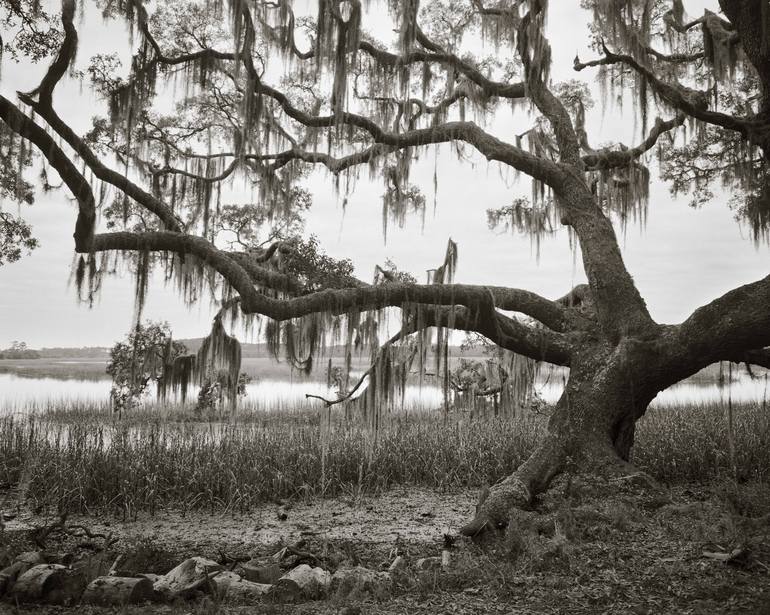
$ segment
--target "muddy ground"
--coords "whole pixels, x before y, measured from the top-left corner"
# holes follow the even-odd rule
[[[617,484],[610,492],[587,481],[563,479],[537,503],[537,511],[517,515],[510,529],[493,543],[477,544],[465,539],[456,540],[449,569],[420,572],[411,567],[396,575],[393,594],[383,601],[366,598],[341,601],[335,598],[295,605],[271,604],[236,606],[218,603],[209,596],[169,605],[147,605],[119,608],[21,606],[0,601],[0,613],[123,613],[215,614],[245,613],[433,613],[593,614],[608,613],[662,614],[770,613],[770,486],[764,482],[736,485],[728,482],[672,488],[661,492]],[[68,522],[117,539],[106,551],[99,551],[104,539],[53,535],[47,541],[47,549],[90,559],[93,571],[104,573],[119,554],[125,555],[120,567],[126,573],[152,572],[161,574],[191,555],[202,555],[219,561],[274,553],[283,546],[302,539],[328,570],[355,564],[384,570],[399,553],[412,564],[420,557],[441,555],[445,534],[455,534],[473,510],[476,495],[469,492],[446,494],[403,488],[382,495],[267,504],[246,514],[164,511],[153,516],[138,514],[135,518],[70,516]],[[55,520],[55,516],[23,513],[7,523],[0,539],[7,555],[35,548],[31,531]]]

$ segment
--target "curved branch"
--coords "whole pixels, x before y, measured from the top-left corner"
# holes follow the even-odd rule
[[[23,94],[19,97],[52,127],[56,133],[78,154],[97,178],[119,189],[140,205],[157,216],[168,230],[178,232],[182,230],[182,226],[169,207],[159,199],[143,189],[122,174],[104,165],[85,142],[65,123],[51,107],[46,107]]]
[[[262,82],[249,51],[245,49],[240,57],[253,83],[256,94],[267,96],[275,100],[287,116],[305,126],[316,128],[326,128],[344,124],[356,127],[369,133],[376,142],[396,148],[442,143],[457,140],[462,140],[474,146],[488,159],[505,163],[552,186],[557,184],[561,176],[561,169],[554,163],[536,157],[485,132],[473,122],[452,122],[431,128],[411,130],[405,133],[387,132],[367,117],[351,113],[343,113],[338,116],[313,116],[293,106],[286,95]],[[523,84],[502,84],[486,80],[480,72],[451,54],[426,55],[422,52],[414,52],[415,56],[406,58],[380,50],[362,40],[360,48],[365,51],[374,54],[384,63],[423,61],[457,62],[460,71],[492,95],[511,98],[524,97],[525,89]],[[241,7],[249,38],[254,41],[254,26],[249,7],[242,3]],[[183,63],[192,59],[189,55],[173,59],[175,63]],[[156,58],[159,63],[169,63],[169,59],[161,55]],[[225,59],[234,59],[233,53]]]
[[[309,151],[299,148],[295,148],[273,155],[274,162],[268,167],[268,171],[276,171],[292,161],[296,160],[316,164],[323,164],[330,172],[337,174],[349,168],[362,164],[367,164],[376,158],[398,151],[398,148],[381,144],[374,144],[360,151],[338,158],[322,152]],[[246,155],[245,159],[251,159],[252,155]]]
[[[469,310],[463,307],[444,308],[426,313],[424,318],[411,320],[403,325],[401,330],[380,347],[377,357],[370,367],[362,374],[350,391],[335,400],[331,400],[319,395],[308,394],[304,397],[317,399],[325,403],[327,407],[349,400],[362,385],[371,372],[378,359],[393,344],[410,335],[424,329],[437,326],[448,327],[462,331],[479,333],[502,347],[518,353],[522,345],[502,336],[488,337],[492,332],[488,326],[480,325],[478,318],[472,316]],[[565,354],[561,357],[562,361],[556,364],[569,366],[569,353],[565,349]],[[490,395],[500,391],[500,388],[477,392],[477,395]],[[535,329],[529,328],[525,335],[537,334]],[[549,358],[554,359],[560,358],[555,354],[551,354]],[[508,326],[502,320],[499,325]]]
[[[313,116],[293,106],[286,96],[278,90],[260,82],[254,70],[253,75],[256,92],[267,96],[275,100],[289,117],[308,127],[321,128],[332,127],[341,123],[359,128],[369,133],[376,143],[387,145],[399,149],[409,147],[458,141],[463,141],[473,146],[489,160],[499,161],[517,169],[547,184],[555,189],[560,186],[564,176],[564,169],[558,164],[535,156],[497,138],[486,132],[473,122],[449,122],[429,128],[416,129],[401,133],[387,132],[367,117],[347,112],[341,113],[339,119],[332,115],[324,116]]]
[[[512,99],[526,98],[526,89],[524,83],[513,83],[499,82],[489,78],[475,67],[456,55],[445,50],[429,40],[418,27],[417,32],[417,41],[429,51],[415,50],[403,55],[396,54],[380,48],[368,41],[362,39],[358,45],[358,50],[362,51],[382,65],[392,67],[400,67],[411,64],[422,63],[435,63],[448,65],[477,85],[488,96]],[[170,65],[180,65],[202,59],[236,60],[235,54],[208,48],[174,57],[166,56],[149,30],[146,11],[139,0],[135,0],[140,30],[155,52],[155,59],[160,63]],[[291,51],[297,59],[306,60],[315,58],[315,50],[311,49],[305,52],[300,51],[291,39]],[[262,20],[262,24],[271,33],[274,29]]]
[[[349,391],[336,399],[331,400],[319,395],[309,394],[304,395],[306,399],[317,399],[321,401],[328,407],[344,402],[350,399],[363,384],[380,358],[387,350],[390,346],[411,334],[416,332],[421,329],[412,324],[405,324],[400,331],[393,336],[378,349],[377,356],[366,371],[364,372]]]
[[[686,117],[685,113],[679,113],[676,117],[666,121],[657,118],[653,127],[645,140],[633,148],[617,150],[604,149],[595,151],[582,157],[588,171],[626,166],[654,147],[661,135],[685,123]]]
[[[76,248],[79,252],[89,252],[93,236],[96,217],[95,199],[90,185],[82,174],[47,132],[19,110],[14,104],[0,94],[0,117],[8,126],[13,131],[32,142],[42,153],[60,176],[78,203],[78,214],[74,236]]]
[[[562,334],[543,328],[534,328],[498,313],[495,297],[500,297],[507,309],[526,309],[533,302],[542,309],[546,300],[524,291],[458,284],[442,285],[391,284],[323,290],[293,298],[279,299],[266,296],[256,289],[250,273],[239,259],[218,249],[203,237],[165,231],[143,233],[121,232],[99,234],[95,236],[91,248],[92,252],[115,250],[160,251],[194,255],[222,275],[241,297],[241,308],[244,313],[256,313],[281,321],[321,312],[342,313],[391,307],[403,308],[416,304],[435,306],[465,306],[471,315],[464,322],[452,323],[451,318],[436,315],[432,325],[479,332],[504,347],[532,358],[562,365],[569,361],[570,345]],[[260,270],[261,283],[272,288],[280,288],[285,276],[266,270]],[[550,313],[558,312],[561,308],[555,303],[548,306]],[[517,297],[523,300],[520,304],[515,301]]]
[[[65,32],[65,37],[55,59],[46,72],[39,86],[33,91],[45,105],[50,106],[52,102],[53,90],[68,69],[77,50],[77,33],[73,24],[75,9],[75,0],[62,0],[62,22]]]
[[[296,290],[296,282],[284,274],[260,267],[245,254],[224,252],[202,237],[169,231],[162,231],[138,233],[127,231],[95,234],[89,251],[96,252],[119,250],[174,252],[181,255],[192,254],[220,273],[244,299],[260,293],[255,284],[275,290],[284,291]]]
[[[245,66],[254,85],[255,94],[268,96],[277,102],[287,116],[307,127],[320,128],[334,127],[341,123],[359,128],[369,133],[376,142],[397,149],[414,146],[462,140],[474,146],[488,159],[505,163],[553,187],[558,182],[561,172],[558,166],[548,161],[540,159],[492,136],[472,122],[453,122],[431,128],[411,130],[405,133],[388,133],[367,117],[346,112],[340,116],[312,116],[293,106],[283,93],[262,82],[249,51],[245,49],[239,56]],[[510,98],[521,98],[525,96],[525,84],[506,84],[491,81],[476,69],[452,54],[432,52],[428,53],[416,51],[404,56],[395,55],[377,48],[363,40],[358,48],[368,53],[384,64],[393,65],[416,62],[438,62],[449,63],[484,90],[487,95]],[[146,18],[142,32],[156,51],[156,61],[166,64],[180,64],[194,60],[200,52],[172,58],[165,57],[146,26]],[[243,3],[241,9],[250,39],[254,41],[254,26],[250,11]],[[235,54],[217,53],[217,59],[236,59]]]
[[[748,136],[752,128],[752,122],[723,113],[708,110],[706,96],[702,93],[685,87],[677,82],[669,83],[657,77],[653,71],[640,63],[630,55],[611,53],[607,47],[603,46],[604,58],[581,63],[576,57],[573,67],[575,71],[581,71],[586,68],[602,65],[626,64],[645,78],[658,96],[672,106],[699,120],[739,132],[744,136]]]
[[[133,0],[133,4],[137,15],[137,22],[141,33],[144,38],[152,47],[155,54],[155,59],[160,63],[175,66],[182,65],[201,60],[233,60],[237,57],[232,52],[224,52],[210,48],[203,48],[197,51],[177,56],[168,56],[163,53],[159,45],[149,29],[149,25],[147,13],[142,0]]]
[[[526,88],[524,83],[512,83],[498,82],[490,79],[474,67],[453,54],[435,47],[433,51],[425,51],[415,50],[407,54],[401,55],[395,54],[379,48],[366,41],[361,41],[359,49],[365,52],[382,65],[396,67],[416,63],[438,63],[448,65],[477,85],[487,96],[512,99],[526,98]],[[425,38],[421,38],[418,31],[417,39],[422,45]]]
[[[693,62],[705,58],[704,52],[682,53],[678,53],[666,54],[650,46],[646,46],[642,48],[646,53],[656,58],[657,60],[674,64],[683,64]]]
[[[19,93],[20,99],[44,119],[54,130],[83,160],[98,178],[118,188],[148,210],[157,215],[169,230],[180,231],[181,225],[168,207],[161,201],[132,182],[128,178],[105,166],[82,139],[61,119],[52,107],[52,91],[74,58],[77,48],[77,32],[73,24],[75,0],[63,0],[62,21],[65,32],[65,37],[56,60],[47,71],[39,87],[29,94]],[[37,101],[32,97],[37,94]]]
[[[564,105],[550,90],[544,80],[542,63],[550,62],[550,48],[542,31],[545,8],[541,3],[533,3],[532,8],[523,18],[518,28],[518,51],[524,67],[528,93],[539,110],[549,120],[557,142],[561,161],[575,166],[578,170],[582,165],[579,140],[571,119]],[[536,52],[540,57],[530,57],[530,46],[536,47]]]

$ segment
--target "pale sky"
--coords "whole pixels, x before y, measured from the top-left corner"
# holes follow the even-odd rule
[[[581,266],[570,248],[565,231],[543,239],[539,261],[528,236],[488,231],[485,209],[502,206],[530,192],[529,178],[516,179],[476,154],[461,163],[447,146],[438,152],[438,190],[435,217],[429,205],[423,231],[419,217],[408,220],[404,229],[389,227],[387,245],[383,241],[381,221],[382,181],[370,182],[363,173],[343,212],[331,178],[319,170],[307,183],[315,202],[307,222],[307,232],[316,234],[329,255],[352,258],[359,278],[370,280],[375,264],[390,258],[423,281],[426,270],[440,264],[449,236],[459,244],[458,282],[514,286],[535,291],[554,299],[585,279]],[[687,206],[687,195],[674,199],[667,187],[653,175],[647,228],[629,227],[621,243],[626,264],[658,322],[680,322],[695,308],[734,287],[764,277],[768,272],[770,249],[754,245],[726,207],[727,195],[718,193],[713,202],[696,211]],[[74,247],[72,237],[76,212],[69,194],[62,190],[47,195],[38,191],[36,205],[22,209],[42,246],[17,263],[0,266],[0,348],[20,339],[32,347],[110,345],[130,328],[133,314],[133,278],[106,278],[99,302],[91,309],[78,304],[74,288],[69,283]],[[549,33],[553,51],[553,80],[579,78],[598,93],[592,69],[573,74],[571,67],[576,50],[584,60],[593,56],[587,47],[587,15],[573,2],[550,3]],[[172,289],[153,282],[144,313],[145,318],[170,321],[176,338],[205,336],[211,315],[208,303],[190,311]],[[53,102],[59,113],[80,134],[87,130],[92,115],[104,114],[104,105],[71,79],[60,84]],[[594,144],[619,139],[635,143],[633,110],[602,109],[596,92],[597,106],[588,119],[589,136]],[[114,42],[127,40],[121,23],[106,23],[90,17],[79,22],[78,66],[84,66],[91,55],[114,49]],[[35,88],[46,66],[17,65],[6,58],[3,63],[0,91],[11,99],[15,91]],[[522,110],[513,115],[504,104],[494,122],[495,135],[510,140],[529,126],[528,116]],[[435,150],[426,150],[412,172],[412,181],[421,185],[432,204]],[[716,0],[685,1],[689,14],[700,14],[704,5],[713,8]],[[15,211],[15,204],[4,203],[3,208]],[[389,40],[388,32],[377,34],[381,40]],[[364,28],[373,29],[364,16]]]

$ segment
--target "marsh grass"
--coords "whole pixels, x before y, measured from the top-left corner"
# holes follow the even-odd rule
[[[153,512],[164,507],[218,511],[246,511],[259,503],[286,498],[303,498],[380,492],[397,484],[450,490],[490,483],[513,471],[533,449],[546,428],[547,416],[530,413],[513,420],[469,420],[455,416],[448,420],[435,413],[419,412],[397,415],[376,436],[335,416],[330,432],[322,432],[319,410],[239,413],[236,418],[213,417],[207,422],[178,408],[150,409],[118,418],[100,405],[38,408],[36,413],[0,417],[0,485],[18,488],[14,498],[38,507],[76,512],[110,510],[130,517],[141,511]],[[691,406],[653,409],[639,423],[633,461],[665,482],[709,480],[729,475],[725,413],[720,405]],[[734,407],[738,477],[766,480],[770,477],[770,418],[759,404]]]
[[[730,465],[727,424],[727,408],[719,404],[688,404],[650,409],[638,423],[633,458],[635,463],[663,481],[699,481],[722,477],[733,477]],[[755,478],[765,481],[770,481],[770,409],[763,403],[733,404],[737,480]]]

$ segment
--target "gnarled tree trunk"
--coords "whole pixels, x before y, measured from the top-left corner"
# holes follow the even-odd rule
[[[511,508],[527,508],[533,497],[547,488],[552,478],[567,467],[609,477],[633,474],[637,472],[628,460],[634,440],[635,425],[657,393],[667,386],[663,380],[661,351],[665,351],[656,340],[644,342],[630,337],[617,345],[586,342],[573,360],[569,378],[550,419],[546,436],[536,450],[514,473],[492,487],[488,496],[478,509],[475,519],[462,529],[462,533],[472,536],[488,530],[506,528]]]

